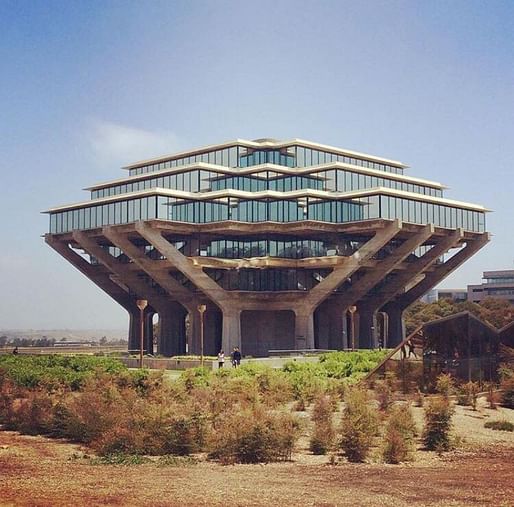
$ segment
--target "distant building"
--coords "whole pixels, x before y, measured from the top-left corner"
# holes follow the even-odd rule
[[[433,289],[430,291],[421,298],[422,301],[426,303],[432,303],[437,301],[441,299],[447,299],[451,300],[455,302],[462,302],[467,301],[468,297],[467,289]]]
[[[487,271],[483,273],[484,282],[479,285],[468,285],[467,294],[468,292],[468,300],[477,303],[482,301],[487,298],[495,298],[508,300],[514,304],[514,270],[499,270],[497,271]]]

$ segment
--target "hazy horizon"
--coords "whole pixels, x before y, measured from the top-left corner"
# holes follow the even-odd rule
[[[0,140],[3,172],[2,224],[0,329],[126,329],[126,312],[44,243],[41,237],[48,229],[48,217],[39,213],[53,206],[90,198],[81,188],[125,175],[119,168],[131,162],[237,138],[300,138],[402,161],[410,166],[406,174],[447,184],[446,197],[481,204],[495,211],[487,216],[487,230],[493,234],[492,242],[440,285],[447,288],[465,288],[467,284],[480,283],[483,270],[514,269],[513,205],[514,175],[511,166],[514,155],[514,3],[501,1],[387,1],[264,1],[260,2],[204,1],[101,2],[91,1],[29,3],[4,0],[0,5],[0,53],[2,65]]]

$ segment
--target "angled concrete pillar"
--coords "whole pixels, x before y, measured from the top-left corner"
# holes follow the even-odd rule
[[[440,238],[435,245],[423,255],[413,262],[408,264],[404,270],[398,273],[390,280],[381,286],[379,292],[372,297],[366,298],[365,303],[368,307],[380,308],[395,297],[405,292],[405,288],[426,270],[431,266],[445,253],[452,248],[458,246],[463,236],[463,229],[458,229],[447,237]]]
[[[223,312],[222,332],[222,348],[229,354],[235,346],[241,348],[240,316],[241,310],[237,304],[237,298],[225,290],[205,273],[200,265],[193,260],[185,256],[168,241],[162,235],[158,230],[154,229],[144,222],[137,222],[136,227],[137,232],[166,258],[167,263],[179,271],[185,276]],[[190,312],[193,328],[199,324],[194,307]],[[195,346],[199,335],[193,330]]]
[[[378,263],[376,267],[371,269],[362,276],[355,285],[354,285],[342,295],[338,297],[339,302],[342,306],[347,308],[352,305],[355,305],[362,298],[389,273],[396,267],[402,263],[412,252],[426,241],[433,233],[434,228],[431,224],[423,227],[411,237],[404,241],[400,246],[395,249],[383,260]]]
[[[407,266],[405,270],[396,274],[393,278],[380,288],[378,294],[366,299],[359,305],[359,309],[364,307],[366,312],[373,312],[376,316],[376,311],[385,305],[384,310],[387,315],[387,329],[385,334],[388,338],[386,345],[389,348],[398,344],[405,338],[405,328],[402,317],[403,313],[403,309],[397,304],[393,304],[388,308],[387,303],[404,290],[407,285],[414,279],[435,263],[442,255],[450,249],[458,245],[464,235],[462,229],[458,229],[450,235],[439,239],[435,245],[422,256]],[[367,322],[365,316],[365,321],[360,327],[360,333],[363,338],[365,343],[369,342],[369,333],[368,329],[372,326]],[[374,343],[373,347],[377,346],[377,335],[375,331]],[[375,330],[377,329],[376,318],[373,324]]]
[[[128,237],[122,233],[116,230],[116,226],[111,226],[102,228],[102,232],[106,238],[110,240],[112,244],[116,246],[141,269],[164,289],[171,297],[180,301],[187,309],[190,312],[195,310],[198,304],[197,299],[193,293],[168,274],[169,268],[168,263],[157,260],[150,259],[142,250],[132,243]]]
[[[333,271],[323,280],[317,285],[310,290],[306,296],[304,306],[309,308],[312,313],[319,304],[331,295],[334,290],[361,267],[368,260],[374,255],[401,231],[402,226],[400,220],[395,220],[381,229],[377,230],[374,236],[350,256],[344,259],[344,263],[334,267]]]
[[[300,350],[305,349],[315,349],[314,336],[314,326],[313,313],[312,311],[308,311],[302,308],[295,310],[295,335],[296,349]]]
[[[96,285],[127,311],[129,316],[128,342],[128,349],[139,349],[139,332],[140,326],[138,325],[139,319],[139,311],[135,303],[136,298],[132,296],[118,284],[113,282],[108,271],[101,265],[92,265],[71,248],[67,242],[60,241],[50,235],[45,235],[45,242],[69,262]]]
[[[135,304],[135,299],[129,295],[128,291],[123,289],[119,284],[113,282],[109,276],[109,272],[104,269],[103,266],[93,265],[88,262],[70,247],[68,242],[60,241],[50,235],[45,235],[45,242],[69,262],[84,275],[110,296],[114,300],[129,312],[138,310]]]
[[[489,242],[490,238],[489,233],[483,233],[480,237],[466,241],[466,246],[441,265],[437,266],[430,272],[425,274],[424,278],[405,293],[394,300],[404,309],[421,297],[433,287],[439,283],[456,269],[464,262],[478,251]]]
[[[95,258],[122,281],[122,283],[130,288],[133,293],[137,294],[139,298],[148,300],[149,304],[155,309],[159,310],[167,304],[167,298],[158,293],[156,289],[145,283],[135,272],[131,271],[127,265],[122,263],[103,248],[92,238],[88,236],[85,232],[76,230],[72,232],[73,239],[82,249]]]
[[[406,292],[389,301],[382,309],[388,314],[388,348],[393,347],[399,344],[406,336],[403,318],[403,313],[405,309],[421,297],[433,287],[439,283],[464,262],[489,242],[490,238],[489,233],[484,233],[483,235],[473,240],[468,240],[463,248],[444,263],[435,267],[432,271],[425,273],[423,278],[416,284]],[[426,254],[430,254],[435,247]],[[422,262],[423,256],[419,262]]]
[[[161,233],[144,222],[137,222],[135,227],[137,231],[144,239],[161,253],[166,259],[170,266],[174,267],[190,280],[194,285],[223,310],[225,310],[225,306],[230,307],[234,302],[234,298],[204,272],[201,266],[197,264],[191,259],[185,256],[173,245],[163,237]]]

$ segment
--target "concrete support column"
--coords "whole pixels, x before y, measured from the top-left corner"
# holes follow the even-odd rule
[[[358,306],[359,320],[359,348],[368,349],[373,349],[378,347],[377,330],[377,313],[376,309],[363,306]]]
[[[348,314],[349,314],[347,309],[344,309],[342,313],[342,335],[341,350],[344,350],[349,348],[350,347],[349,343],[349,339],[351,331],[349,326],[348,323]]]
[[[129,312],[129,329],[128,350],[133,351],[139,351],[140,349],[141,321],[140,323],[140,311],[136,309],[133,311]],[[144,354],[152,353],[153,349],[153,323],[152,319],[155,312],[149,306],[144,311],[144,341],[143,346]]]
[[[151,308],[149,311],[145,310],[144,321],[144,347],[145,353],[150,354],[154,354],[154,346],[153,339],[154,341],[153,324],[153,317],[155,313]]]
[[[159,313],[159,329],[158,352],[165,356],[172,356],[185,354],[185,342],[186,338],[185,321],[186,312],[182,306],[173,302],[165,309]]]
[[[314,312],[308,309],[303,308],[295,310],[295,339],[296,349],[315,349],[314,334],[314,321],[313,316]]]
[[[128,350],[132,353],[139,350],[140,346],[140,318],[139,311],[137,310],[129,313],[129,327],[128,346]]]
[[[388,339],[387,348],[393,348],[400,344],[405,338],[405,327],[403,319],[404,308],[397,304],[391,303],[382,308],[388,314],[388,329],[387,333]]]
[[[187,315],[187,321],[188,323],[186,331],[186,338],[188,345],[188,350],[189,354],[199,354],[200,348],[200,315],[196,307],[193,307],[188,310]]]
[[[314,311],[314,322],[315,348],[322,349],[329,349],[340,350],[344,348],[344,335],[346,330],[345,325],[345,309],[343,308],[334,301],[327,299]]]
[[[241,326],[240,322],[241,310],[237,308],[232,308],[230,309],[226,308],[222,310],[223,317],[222,318],[222,348],[227,356],[232,352],[234,347],[238,347],[244,354],[241,341]]]

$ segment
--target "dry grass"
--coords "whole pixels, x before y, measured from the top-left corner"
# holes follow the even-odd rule
[[[493,446],[486,450],[449,453],[442,459],[430,453],[423,453],[428,459],[408,465],[356,464],[341,463],[335,466],[328,465],[328,457],[314,457],[304,453],[293,455],[294,462],[263,465],[244,465],[224,466],[208,462],[192,466],[162,466],[150,463],[131,466],[93,465],[92,460],[83,458],[83,451],[78,446],[40,437],[23,436],[12,432],[0,431],[0,469],[2,473],[0,492],[0,505],[47,506],[151,505],[156,506],[270,506],[336,506],[373,505],[403,507],[415,505],[432,506],[455,506],[488,505],[498,507],[512,505],[514,486],[511,479],[514,472],[514,447]]]

